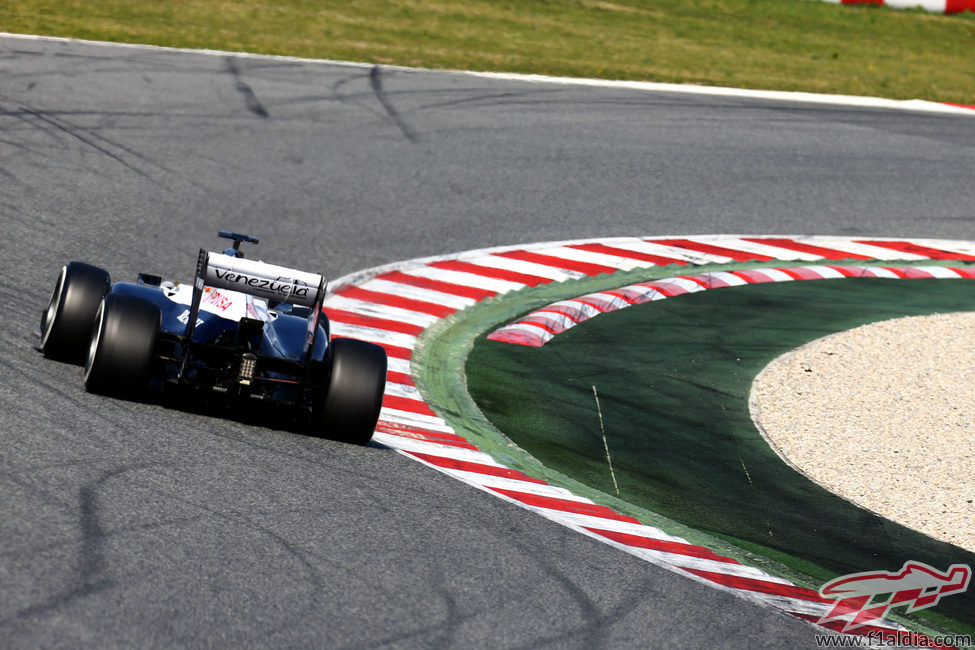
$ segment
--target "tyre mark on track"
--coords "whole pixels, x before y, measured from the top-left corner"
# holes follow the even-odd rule
[[[139,463],[100,471],[94,479],[83,482],[77,489],[77,499],[62,501],[53,494],[44,494],[49,500],[54,499],[55,505],[76,510],[78,540],[62,541],[48,547],[56,549],[68,544],[77,546],[73,567],[68,569],[64,584],[61,589],[0,619],[0,626],[22,625],[31,618],[50,616],[79,600],[103,591],[122,587],[129,569],[123,566],[121,576],[112,575],[114,569],[118,571],[106,553],[106,542],[114,537],[174,526],[182,528],[193,523],[220,521],[251,531],[272,546],[278,548],[297,565],[298,570],[290,572],[290,581],[300,580],[306,584],[307,590],[301,604],[287,610],[264,634],[269,636],[300,623],[304,618],[321,606],[327,587],[325,577],[317,564],[323,559],[298,545],[272,528],[262,524],[248,514],[236,509],[226,510],[216,509],[179,493],[153,486],[134,477],[124,485],[126,495],[136,491],[148,491],[164,497],[168,503],[179,504],[190,511],[188,515],[155,521],[150,511],[144,513],[149,519],[142,522],[114,527],[106,525],[103,518],[107,508],[100,503],[100,496],[110,482],[133,472],[151,472],[158,476],[175,467],[167,463]],[[85,459],[62,466],[84,468],[92,459]],[[16,481],[28,490],[35,487],[29,483]]]
[[[37,109],[27,106],[23,106],[19,118],[30,124],[37,126],[36,122],[40,122],[55,130],[73,138],[120,164],[141,177],[157,185],[160,185],[150,174],[129,162],[122,156],[113,152],[106,146],[96,141],[100,140],[139,158],[143,158],[134,152],[127,150],[123,147],[91,132],[54,117]],[[29,118],[37,121],[32,123]]]
[[[155,167],[170,174],[177,175],[176,171],[149,158],[137,151],[97,133],[92,129],[83,127],[51,114],[21,103],[17,110],[3,112],[2,114],[16,118],[34,128],[52,135],[62,134],[80,142],[89,148],[117,163],[158,187],[164,188],[163,184],[149,172],[127,159],[126,156]],[[192,179],[184,179],[200,189],[205,189]]]
[[[418,143],[418,137],[409,126],[402,118],[399,113],[389,100],[383,86],[381,68],[378,66],[373,66],[370,70],[369,77],[370,85],[377,99],[383,107],[386,113],[391,120],[408,140],[412,143]]]
[[[57,141],[59,136],[67,136],[128,169],[158,187],[166,188],[152,173],[143,168],[149,166],[184,180],[199,189],[208,189],[192,178],[186,178],[173,169],[124,144],[98,133],[98,127],[81,126],[66,119],[61,115],[39,109],[22,102],[12,101],[12,108],[0,107],[0,117],[9,117],[20,121],[29,127],[52,137]],[[15,146],[25,152],[33,152],[38,150],[24,143],[8,142],[3,143]],[[92,116],[116,116],[110,113],[93,113]],[[125,114],[131,118],[139,115]],[[0,100],[8,100],[0,94]],[[145,163],[141,167],[138,163]]]
[[[50,612],[68,604],[73,601],[112,587],[116,582],[105,575],[105,565],[103,544],[106,534],[100,520],[97,502],[97,493],[101,486],[115,477],[132,470],[144,468],[145,465],[123,467],[103,472],[98,478],[81,486],[78,495],[78,524],[81,534],[80,547],[77,554],[74,578],[63,591],[54,594],[42,602],[30,606],[14,614],[12,619],[21,619]]]
[[[240,69],[234,56],[225,58],[227,72],[233,76],[235,81],[235,88],[243,97],[248,110],[259,117],[266,119],[270,117],[269,112],[259,99],[249,84],[244,81],[241,74]]]

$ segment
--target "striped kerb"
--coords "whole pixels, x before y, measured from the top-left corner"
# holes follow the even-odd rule
[[[532,245],[461,253],[419,261],[408,261],[336,280],[325,304],[333,336],[357,338],[381,344],[389,356],[386,392],[374,440],[428,466],[660,566],[816,623],[834,605],[816,592],[691,543],[511,467],[484,452],[456,431],[414,385],[415,372],[424,359],[416,354],[417,339],[433,324],[485,299],[499,300],[510,291],[624,270],[670,266],[676,272],[671,277],[618,287],[553,303],[495,331],[489,338],[524,345],[541,345],[568,328],[603,313],[694,292],[759,283],[851,277],[916,278],[950,277],[975,279],[975,269],[917,265],[926,260],[975,261],[975,242],[880,240],[829,237],[715,236],[668,238],[620,238]],[[694,274],[694,265],[734,262],[770,262],[769,268]],[[853,634],[899,634],[915,640],[923,638],[895,624],[882,621],[855,629]],[[843,621],[831,620],[823,626],[832,630],[842,630]],[[912,267],[882,265],[892,261],[916,263]],[[850,263],[872,261],[870,265],[856,267]]]

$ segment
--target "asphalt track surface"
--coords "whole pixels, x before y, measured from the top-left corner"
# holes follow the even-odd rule
[[[217,228],[259,235],[262,258],[335,276],[394,261],[485,246],[582,237],[730,232],[971,238],[975,209],[975,118],[492,80],[461,75],[0,38],[0,365],[0,647],[312,646],[325,647],[813,647],[818,628],[655,567],[445,476],[380,446],[354,447],[204,413],[87,395],[78,368],[43,360],[33,335],[60,264],[76,258],[104,266],[119,280],[144,270],[175,278],[190,278],[199,246],[217,248]]]

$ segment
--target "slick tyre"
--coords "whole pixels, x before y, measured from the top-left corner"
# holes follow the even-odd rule
[[[90,392],[118,396],[134,396],[146,390],[150,376],[161,319],[161,309],[151,302],[134,296],[110,293],[104,299],[96,311],[95,322],[88,348],[84,374],[85,387]]]
[[[111,281],[107,271],[81,262],[71,262],[61,269],[48,307],[41,315],[41,351],[48,358],[82,364],[91,337],[95,314],[102,300],[110,289]]]
[[[321,393],[313,406],[314,429],[330,438],[354,444],[365,445],[371,440],[381,409],[385,388],[387,364],[386,354],[382,347],[371,343],[350,339],[336,339],[331,342],[330,370],[327,391]]]

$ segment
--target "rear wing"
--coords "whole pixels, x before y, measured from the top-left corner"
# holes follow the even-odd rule
[[[193,289],[193,297],[185,337],[191,343],[205,286],[239,292],[262,298],[272,302],[281,302],[310,308],[308,332],[303,350],[303,356],[306,363],[311,359],[318,331],[318,323],[321,315],[327,282],[324,276],[224,254],[200,250]]]
[[[218,253],[201,251],[202,273],[205,285],[220,289],[225,289],[241,292],[269,300],[307,307],[314,307],[324,292],[324,278],[320,275]]]

